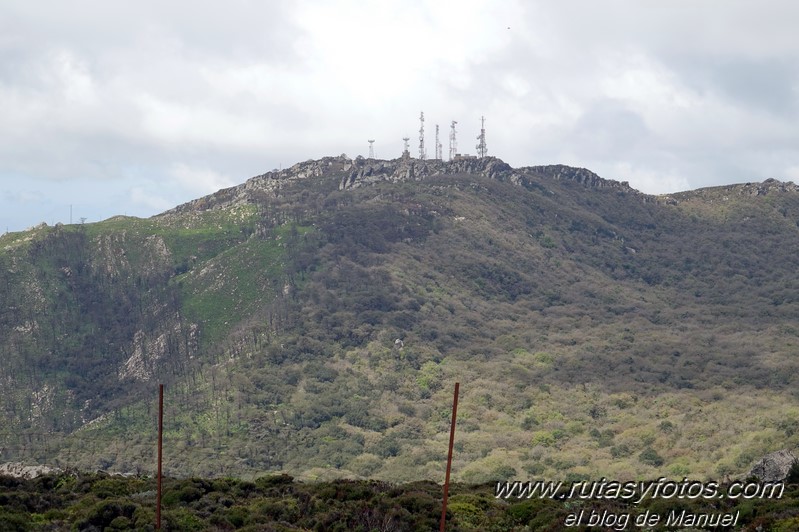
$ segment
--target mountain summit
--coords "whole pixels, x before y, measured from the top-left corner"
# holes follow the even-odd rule
[[[330,157],[298,163],[287,169],[275,170],[252,178],[240,185],[221,190],[216,193],[182,205],[164,213],[172,214],[194,209],[221,208],[237,203],[257,203],[264,194],[274,194],[291,183],[312,178],[323,178],[328,181],[339,181],[339,191],[382,182],[418,181],[428,178],[447,175],[480,176],[529,187],[535,178],[546,178],[576,181],[592,187],[609,187],[633,192],[628,183],[603,179],[587,169],[558,165],[527,167],[514,169],[500,159],[493,157],[458,156],[451,161],[402,158],[391,160],[367,159],[359,156],[353,160],[343,154],[337,157]]]

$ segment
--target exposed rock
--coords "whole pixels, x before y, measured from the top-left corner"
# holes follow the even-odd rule
[[[515,169],[496,157],[480,157],[460,155],[449,161],[430,159],[423,160],[407,158],[388,160],[366,159],[362,157],[351,159],[343,154],[337,157],[330,157],[298,163],[287,169],[277,170],[253,177],[240,185],[221,190],[213,194],[184,204],[158,215],[162,217],[223,208],[257,202],[261,199],[280,196],[282,188],[293,182],[307,179],[324,177],[338,180],[340,190],[362,187],[381,182],[417,181],[440,175],[475,175],[508,182],[525,187],[542,188],[535,180],[548,179],[577,181],[587,187],[608,188],[644,195],[631,188],[628,183],[604,179],[584,168],[574,168],[563,165],[538,166]]]
[[[578,182],[586,186],[598,188],[610,188],[628,191],[632,192],[636,191],[630,187],[628,182],[620,182],[612,180],[604,179],[587,169],[571,167],[563,165],[547,165],[543,166],[524,167],[518,170],[525,171],[558,180],[569,180]]]
[[[225,208],[234,205],[251,203],[261,196],[279,196],[281,188],[292,182],[305,179],[330,175],[338,175],[349,170],[356,162],[343,154],[336,157],[325,157],[319,160],[310,160],[296,164],[287,169],[275,170],[256,176],[237,186],[226,188],[208,196],[191,201],[164,212],[158,217],[166,217],[176,214],[213,209]]]
[[[799,185],[790,182],[782,182],[775,179],[771,178],[759,183],[747,183],[704,188],[672,194],[660,197],[667,203],[675,204],[679,202],[694,200],[699,200],[712,203],[715,200],[728,202],[733,195],[758,197],[773,194],[795,193],[799,192]]]
[[[0,475],[9,476],[19,478],[32,479],[42,475],[53,473],[62,473],[61,469],[43,465],[28,465],[18,462],[10,462],[6,463],[0,464]]]
[[[198,348],[198,326],[194,324],[182,324],[178,318],[174,322],[165,321],[160,328],[147,334],[141,330],[137,331],[134,336],[132,346],[132,353],[124,363],[122,363],[118,371],[118,377],[120,381],[128,379],[146,382],[151,380],[156,375],[158,361],[167,359],[170,355],[184,358],[191,358]]]
[[[786,449],[783,449],[764,456],[761,460],[756,463],[748,473],[747,477],[755,477],[762,482],[779,482],[786,479],[793,464],[797,461],[797,457],[790,451]]]
[[[418,180],[439,175],[477,175],[528,187],[532,187],[532,178],[541,178],[576,181],[588,187],[609,188],[641,194],[630,187],[628,183],[604,179],[586,169],[557,165],[526,167],[515,169],[500,159],[493,157],[480,158],[467,156],[459,156],[450,161],[434,160],[399,159],[388,161],[358,160],[354,161],[352,170],[342,179],[339,186],[340,190],[368,185],[380,181],[392,182],[408,180]]]
[[[761,183],[747,183],[743,185],[733,185],[741,195],[760,196],[764,196],[770,193],[787,192],[795,192],[799,191],[799,186],[791,182],[781,182],[775,179],[771,178]]]
[[[407,159],[398,159],[387,161],[355,160],[352,171],[342,179],[339,186],[340,190],[359,187],[382,181],[396,182],[401,181],[418,180],[439,175],[456,175],[460,174],[479,175],[496,179],[509,179],[512,173],[512,168],[501,160],[491,157],[481,158],[461,156],[451,161]]]

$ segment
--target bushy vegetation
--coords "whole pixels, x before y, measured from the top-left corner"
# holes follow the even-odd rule
[[[224,530],[414,531],[438,529],[443,501],[443,486],[430,482],[392,484],[383,482],[342,480],[302,483],[287,475],[260,476],[252,481],[229,478],[168,478],[163,481],[161,526],[164,531]],[[447,512],[447,531],[562,531],[567,516],[583,511],[586,516],[591,512],[630,513],[633,517],[647,512],[665,516],[671,511],[695,513],[739,513],[738,529],[770,531],[791,530],[799,518],[799,489],[793,484],[781,497],[744,501],[729,499],[718,500],[646,498],[638,505],[618,500],[513,498],[497,500],[493,484],[475,485],[456,484],[451,486]],[[73,472],[27,480],[0,476],[0,529],[12,531],[63,530],[154,530],[156,519],[156,481],[150,477],[110,477],[104,474],[82,474]],[[650,530],[664,530],[662,523]]]

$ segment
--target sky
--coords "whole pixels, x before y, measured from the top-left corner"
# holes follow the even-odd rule
[[[447,158],[450,121],[457,120],[458,152],[474,154],[484,115],[488,153],[516,167],[544,164],[578,165],[652,195],[770,178],[799,182],[799,40],[796,36],[799,1],[673,0],[666,2],[639,0],[260,0],[205,1],[5,0],[0,3],[0,234],[44,223],[96,222],[118,214],[146,217],[271,170],[330,155],[367,156],[371,138],[377,158],[398,158],[405,136],[410,137],[411,154],[418,155],[419,113],[424,111],[427,154],[433,156],[436,123]]]

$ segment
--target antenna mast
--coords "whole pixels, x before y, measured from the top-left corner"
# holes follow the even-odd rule
[[[368,140],[369,146],[369,157],[370,159],[374,159],[374,149],[373,145],[375,141],[374,139],[370,139],[372,140]]]
[[[440,125],[436,124],[435,129],[435,160],[442,160],[442,145],[439,140],[439,126]]]
[[[407,137],[403,137],[404,146],[402,156],[403,159],[408,159],[410,158],[409,147],[409,143],[410,137],[405,136]]]
[[[419,132],[419,159],[424,161],[426,157],[424,141],[424,114],[425,113],[421,112],[420,117],[420,124],[421,124]]]
[[[481,116],[481,132],[477,139],[479,142],[476,147],[479,157],[482,158],[486,157],[487,153],[487,148],[485,138],[485,120],[484,116]]]
[[[453,120],[451,123],[451,129],[449,137],[449,159],[450,161],[454,160],[457,150],[456,131],[455,127],[458,122]]]

